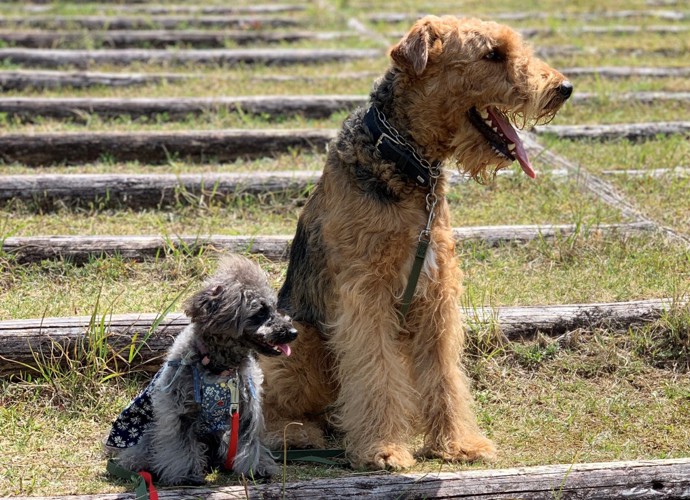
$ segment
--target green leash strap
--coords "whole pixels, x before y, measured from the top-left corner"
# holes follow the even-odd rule
[[[277,463],[283,463],[284,461],[293,462],[307,462],[330,466],[342,466],[348,463],[345,459],[345,449],[288,449],[285,453],[283,450],[277,451],[270,451]]]
[[[116,477],[133,482],[135,488],[136,500],[149,500],[149,494],[144,477],[121,466],[114,460],[108,460],[106,470],[111,474]]]
[[[423,233],[420,237],[416,252],[415,257],[406,288],[403,295],[401,305],[399,312],[401,322],[403,322],[409,310],[424,263],[427,250],[431,240],[426,237],[422,237]]]

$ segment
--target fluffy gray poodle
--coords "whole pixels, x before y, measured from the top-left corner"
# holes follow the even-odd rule
[[[221,466],[236,473],[254,477],[270,477],[277,469],[270,453],[261,440],[264,424],[261,407],[261,391],[263,375],[257,361],[257,354],[268,356],[291,355],[288,343],[295,339],[297,333],[289,318],[277,312],[275,295],[260,267],[252,261],[237,255],[229,255],[221,260],[218,271],[206,281],[202,289],[185,302],[185,312],[192,321],[177,337],[168,354],[163,366],[150,383],[123,411],[114,423],[105,444],[107,453],[117,458],[119,465],[135,472],[146,470],[162,485],[203,484],[205,474],[213,467]]]

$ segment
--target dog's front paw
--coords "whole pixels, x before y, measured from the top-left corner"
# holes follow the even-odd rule
[[[395,470],[399,470],[409,468],[415,465],[416,461],[407,448],[398,444],[386,443],[371,447],[367,452],[361,453],[354,451],[350,453],[352,460],[352,465],[357,468]]]
[[[270,454],[266,453],[266,454],[262,456],[256,468],[255,475],[256,475],[262,478],[268,478],[278,473],[279,468],[274,460]]]
[[[431,458],[438,458],[448,462],[472,462],[480,460],[490,462],[496,458],[496,449],[492,441],[480,435],[477,435],[462,442],[451,442],[442,447],[435,446],[425,448],[422,452],[423,456]]]

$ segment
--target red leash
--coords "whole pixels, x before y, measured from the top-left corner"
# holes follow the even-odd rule
[[[144,480],[146,484],[148,491],[148,496],[149,500],[159,500],[157,491],[153,483],[152,477],[150,473],[145,471],[139,471],[138,473]]]
[[[228,452],[226,460],[224,465],[227,470],[232,470],[234,463],[235,457],[237,452],[239,431],[239,412],[234,412],[231,418],[231,422],[230,437],[228,445]]]

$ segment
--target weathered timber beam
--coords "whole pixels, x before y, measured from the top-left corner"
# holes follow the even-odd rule
[[[662,178],[666,177],[671,178],[690,177],[690,167],[680,167],[668,168],[633,170],[605,170],[600,173],[607,175],[616,176],[641,177]]]
[[[53,207],[56,203],[72,205],[97,202],[108,205],[125,206],[136,209],[165,206],[178,203],[183,204],[222,199],[237,195],[286,194],[299,197],[320,178],[320,173],[311,171],[291,171],[285,172],[169,174],[53,174],[0,176],[0,203],[12,200],[21,200],[33,202],[46,209]]]
[[[171,120],[185,118],[194,114],[223,111],[239,111],[243,113],[279,116],[300,115],[311,118],[324,118],[341,111],[348,111],[368,103],[368,95],[298,95],[268,96],[211,97],[205,98],[52,98],[26,97],[0,98],[0,112],[26,120],[36,117],[83,119],[89,115],[94,114],[105,117],[115,117],[126,115],[134,118],[164,114]],[[600,102],[601,100],[620,101],[632,101],[644,104],[652,104],[659,101],[671,101],[690,102],[690,92],[630,92],[626,93],[601,95],[593,93],[577,93],[571,99],[576,103]]]
[[[640,141],[658,136],[679,135],[690,135],[690,122],[680,121],[673,122],[656,122],[625,124],[599,125],[550,125],[546,127],[536,127],[534,131],[539,135],[550,135],[565,139],[575,140],[592,139],[605,141],[619,139],[626,139],[632,141]]]
[[[10,134],[0,136],[0,158],[7,163],[18,162],[26,165],[79,164],[97,161],[106,155],[115,161],[138,161],[144,163],[160,163],[176,157],[190,158],[196,161],[232,161],[238,158],[252,158],[271,155],[297,148],[323,150],[328,141],[335,137],[337,129],[303,130],[264,130],[195,131],[187,132],[81,133],[45,133],[32,135]],[[540,134],[549,133],[563,138],[580,139],[592,138],[604,140],[622,138],[637,140],[654,137],[659,134],[689,134],[690,122],[656,122],[658,123],[599,126],[550,126],[536,131]]]
[[[194,254],[204,250],[260,254],[271,260],[286,260],[292,235],[264,236],[224,236],[220,235],[202,236],[102,236],[48,236],[8,237],[0,241],[0,249],[4,252],[14,255],[19,263],[39,262],[46,259],[67,259],[76,263],[83,263],[94,257],[119,255],[128,259],[141,260],[152,257],[164,257],[175,249]],[[483,226],[454,228],[452,232],[457,243],[475,241],[492,246],[508,243],[526,243],[538,238],[549,239],[569,236],[578,231],[585,235],[591,234],[628,236],[656,229],[650,223],[632,223],[628,224],[607,224],[589,227],[572,225]]]
[[[138,356],[129,364],[124,359],[120,360],[122,370],[133,368],[155,371],[160,364],[160,358],[178,333],[188,324],[188,318],[180,313],[169,314],[162,321],[157,315],[144,313],[93,317],[49,318],[0,321],[0,375],[7,375],[35,367],[37,356],[58,361],[59,354],[66,349],[73,350],[75,346],[86,346],[96,334],[100,340],[105,334],[111,352],[120,354],[128,352],[133,345],[140,350]],[[531,336],[537,332],[559,334],[579,328],[607,327],[624,329],[657,319],[674,305],[670,299],[651,300],[613,303],[517,307],[482,308],[466,311],[469,329],[483,328],[488,324],[497,326],[508,339],[513,340]],[[102,323],[105,331],[99,331]]]
[[[618,462],[566,464],[500,469],[469,470],[457,472],[379,474],[365,475],[357,474],[347,477],[327,479],[314,479],[284,484],[277,482],[207,488],[161,489],[158,494],[161,499],[211,498],[215,500],[264,499],[375,499],[380,500],[415,499],[480,499],[513,500],[517,499],[550,500],[556,498],[567,500],[622,498],[637,500],[674,500],[690,497],[690,458]],[[13,497],[14,500],[129,500],[136,498],[134,493],[113,493],[108,494],[41,497]]]
[[[78,50],[6,48],[0,50],[0,60],[15,64],[51,68],[70,66],[84,68],[94,65],[128,65],[133,63],[166,64],[194,64],[221,65],[256,64],[275,65],[310,64],[380,57],[384,53],[376,49],[201,49],[191,50],[131,49]]]
[[[7,31],[0,32],[0,40],[13,47],[56,49],[66,46],[71,47],[87,43],[118,49],[142,47],[153,48],[166,48],[172,46],[182,45],[197,48],[225,48],[228,41],[240,45],[290,43],[307,40],[313,41],[338,39],[355,36],[351,33],[343,32],[277,31],[256,31],[248,30],[224,31],[160,30],[114,31],[81,32],[63,31],[39,31],[29,32]]]
[[[311,118],[324,118],[340,111],[350,110],[366,104],[368,97],[358,95],[293,95],[291,96],[250,96],[199,98],[132,98],[128,99],[108,98],[0,98],[0,112],[28,120],[37,116],[63,119],[68,118],[83,119],[86,115],[94,114],[105,117],[130,116],[134,118],[164,114],[171,120],[184,118],[190,115],[210,112],[227,111],[275,116],[300,115]]]
[[[643,26],[635,25],[612,25],[608,26],[582,26],[569,31],[576,34],[581,33],[587,34],[624,35],[646,33],[673,34],[685,33],[690,30],[690,26],[684,25],[647,25]]]
[[[690,18],[690,11],[654,9],[656,10],[619,10],[564,14],[541,12],[531,12],[527,11],[495,13],[490,14],[492,19],[506,21],[521,21],[535,19],[549,19],[595,21],[603,19],[620,19],[651,18],[662,19],[666,21],[682,21]],[[377,23],[390,23],[413,22],[425,14],[387,13],[375,13],[368,16],[369,21]]]
[[[151,174],[52,174],[0,175],[0,203],[15,200],[29,201],[45,209],[51,208],[55,203],[76,205],[96,202],[103,204],[143,208],[163,206],[172,203],[176,204],[197,203],[202,200],[222,199],[235,195],[288,194],[294,196],[302,195],[320,179],[321,173],[316,171],[293,171],[241,173]],[[465,184],[470,178],[455,171],[446,170],[449,185]],[[499,176],[512,175],[513,170],[499,172]],[[563,173],[555,171],[547,174],[563,177]]]
[[[258,29],[300,26],[301,21],[291,18],[259,16],[230,16],[226,15],[212,16],[134,16],[130,17],[120,16],[40,16],[0,17],[0,27],[27,27],[45,29],[72,29],[105,30],[158,29],[203,28],[225,28]]]
[[[574,94],[570,100],[574,103],[595,103],[602,100],[608,100],[618,102],[632,102],[649,105],[661,101],[677,101],[686,103],[690,101],[690,92],[672,92],[650,91],[643,91],[639,92],[629,92],[599,95],[595,93],[590,93],[584,92]]]
[[[578,67],[562,68],[561,72],[568,77],[593,76],[610,79],[639,77],[650,78],[685,78],[690,76],[690,67],[646,67],[624,66],[597,66],[593,67]]]
[[[175,132],[93,133],[48,133],[31,135],[9,134],[0,136],[0,158],[6,163],[20,163],[31,166],[57,164],[80,164],[98,161],[106,156],[115,161],[138,161],[142,163],[163,163],[173,158],[187,158],[196,161],[233,161],[239,158],[252,158],[268,156],[296,149],[324,150],[326,145],[335,135],[336,131],[331,129],[315,130],[265,130],[230,130]]]
[[[159,83],[165,81],[172,82],[188,78],[188,76],[171,74],[129,74],[86,72],[35,71],[34,71],[0,71],[0,90],[4,91],[15,90],[24,90],[30,88],[47,89],[67,87],[76,88],[84,88],[98,86],[118,87],[137,86]]]
[[[284,4],[231,5],[205,5],[201,6],[191,5],[171,5],[155,4],[140,6],[112,4],[114,5],[108,5],[108,10],[128,14],[139,13],[143,13],[151,15],[220,15],[243,14],[271,14],[291,12],[300,12],[306,10],[306,5]]]
[[[177,81],[196,77],[198,75],[190,74],[171,73],[165,74],[131,74],[88,72],[73,72],[26,70],[18,71],[0,71],[0,90],[22,90],[28,88],[43,88],[72,87],[79,88],[95,86],[124,86],[148,84],[163,81]],[[680,67],[666,68],[618,67],[574,67],[565,69],[564,73],[570,77],[595,75],[602,78],[629,78],[633,77],[656,78],[685,78],[690,76],[690,68]],[[336,79],[340,80],[373,79],[380,73],[368,71],[348,72],[324,75],[288,75],[284,74],[260,75],[253,78],[258,81],[302,81],[306,82]]]

